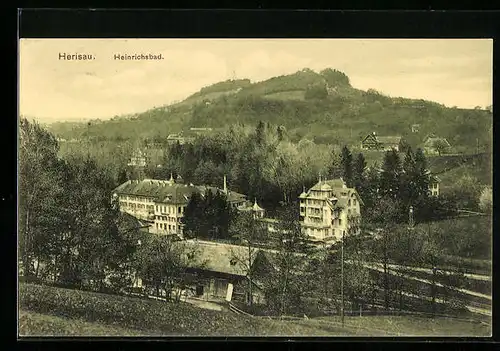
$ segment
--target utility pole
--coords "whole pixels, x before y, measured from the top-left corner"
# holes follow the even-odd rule
[[[341,315],[342,327],[344,327],[344,232],[342,229],[341,255]]]

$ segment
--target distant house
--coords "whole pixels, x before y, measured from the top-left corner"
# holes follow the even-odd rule
[[[167,143],[172,144],[176,143],[177,142],[182,145],[183,144],[192,142],[195,139],[192,137],[187,137],[182,134],[183,133],[180,133],[176,134],[172,134],[168,135],[167,139]]]
[[[420,128],[420,125],[418,124],[413,124],[411,127],[412,134],[413,133],[418,133]]]
[[[212,128],[207,127],[205,128],[206,127],[200,128],[202,127],[194,127],[190,128],[190,131],[197,132],[203,132],[212,131]]]
[[[433,134],[429,134],[424,140],[423,144],[423,148],[425,153],[431,155],[439,155],[447,152],[451,147],[451,146],[447,139],[445,138],[438,137]]]
[[[362,140],[361,144],[361,148],[365,150],[371,150],[388,151],[394,149],[397,151],[399,151],[401,147],[402,137],[400,136],[377,136],[375,132],[369,134]]]
[[[429,172],[428,171],[429,179],[429,195],[434,197],[438,197],[440,193],[439,185],[441,181],[437,176],[433,175]]]
[[[258,205],[256,200],[255,198],[253,206],[247,203],[239,207],[238,208],[239,211],[246,212],[251,212],[254,219],[260,219],[264,218],[265,212],[263,208]]]

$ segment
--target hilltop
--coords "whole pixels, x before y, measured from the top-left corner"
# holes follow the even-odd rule
[[[387,96],[372,89],[365,91],[357,89],[350,84],[349,76],[330,68],[317,73],[308,68],[295,73],[252,83],[249,79],[229,80],[201,88],[198,92],[175,104],[155,108],[139,114],[115,117],[107,121],[92,120],[90,127],[85,123],[54,123],[49,129],[61,138],[79,138],[87,134],[104,139],[166,138],[169,134],[187,130],[191,127],[211,127],[215,130],[226,128],[230,125],[241,124],[254,126],[261,120],[285,127],[293,142],[305,138],[310,139],[320,144],[346,144],[358,146],[362,137],[374,131],[379,135],[402,135],[414,146],[421,143],[427,134],[433,133],[448,140],[457,152],[466,152],[479,146],[483,149],[491,146],[492,120],[491,111],[479,109],[464,109],[449,107],[430,101]],[[418,132],[413,133],[411,125],[419,124]]]

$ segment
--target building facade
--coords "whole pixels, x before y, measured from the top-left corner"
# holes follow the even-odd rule
[[[224,180],[224,189],[221,190],[215,187],[205,186],[198,186],[191,184],[184,184],[180,177],[175,181],[171,175],[169,180],[146,179],[138,180],[129,180],[116,188],[113,193],[113,197],[119,204],[120,211],[127,213],[149,224],[149,232],[159,234],[183,236],[183,227],[182,220],[186,208],[192,195],[196,192],[203,197],[208,189],[214,192],[223,192],[231,206],[236,209],[249,206],[247,201],[245,195],[228,190],[225,179]]]
[[[309,236],[312,240],[327,241],[336,241],[341,239],[343,234],[345,234],[351,227],[353,219],[360,216],[360,208],[363,204],[362,200],[357,192],[354,188],[348,188],[346,184],[342,179],[324,180],[320,179],[318,183],[308,190],[303,192],[299,197],[300,203],[300,218],[301,226],[305,234]]]

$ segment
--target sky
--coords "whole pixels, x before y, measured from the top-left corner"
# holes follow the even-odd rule
[[[254,82],[285,74],[290,74],[304,68],[310,68],[318,72],[325,68],[335,68],[347,74],[353,87],[364,90],[372,88],[392,97],[420,98],[462,108],[484,107],[492,104],[493,40],[487,39],[229,39],[21,39],[19,47],[19,113],[46,123],[98,118],[107,119],[116,115],[136,113],[182,100],[202,87],[231,78],[247,78]],[[126,61],[114,60],[114,54],[141,54],[162,54],[163,60],[143,61]],[[96,58],[88,61],[71,61],[59,60],[59,53],[73,53],[91,54]]]

